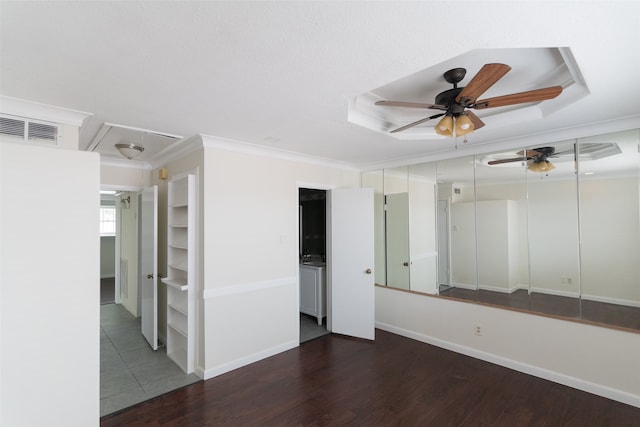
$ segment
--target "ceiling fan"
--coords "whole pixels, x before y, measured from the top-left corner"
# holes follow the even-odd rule
[[[556,168],[547,158],[556,158],[561,155],[570,154],[575,154],[573,149],[556,153],[554,147],[540,147],[529,150],[523,150],[516,153],[518,157],[493,160],[486,163],[490,166],[514,162],[525,162],[528,164],[527,169],[533,172],[547,172]]]
[[[453,84],[453,88],[440,93],[435,97],[435,104],[395,101],[378,101],[374,105],[397,107],[431,109],[444,111],[390,131],[392,133],[400,132],[433,119],[444,116],[435,127],[437,133],[446,136],[453,136],[455,131],[455,135],[460,136],[481,128],[485,125],[479,117],[469,109],[478,110],[546,100],[556,98],[562,91],[562,86],[555,86],[523,92],[478,100],[478,98],[509,71],[511,67],[505,64],[495,63],[490,63],[484,65],[465,87],[458,87],[458,83],[466,76],[466,68],[454,68],[444,73],[443,77],[448,83]]]

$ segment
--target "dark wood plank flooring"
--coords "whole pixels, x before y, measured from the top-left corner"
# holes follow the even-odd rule
[[[214,378],[194,384],[102,419],[101,426],[339,426],[346,425],[375,426],[640,426],[640,409],[531,376],[386,332],[377,330],[375,343],[334,335],[324,336],[291,350]]]
[[[484,290],[472,290],[460,288],[451,288],[439,292],[441,296],[523,310],[548,315],[564,317],[634,330],[640,332],[640,308],[560,296],[537,293],[528,294],[526,290],[522,289],[511,293],[506,293]]]
[[[107,304],[115,302],[115,278],[103,278],[100,280],[101,288],[100,295],[101,301],[101,305]]]

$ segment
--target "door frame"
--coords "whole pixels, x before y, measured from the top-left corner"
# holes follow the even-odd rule
[[[115,247],[115,287],[114,302],[121,305],[120,282],[120,262],[119,262],[121,254],[120,248],[121,240],[121,225],[120,212],[121,208],[118,203],[115,204],[116,210],[116,224]],[[103,191],[130,192],[141,192],[144,187],[120,185],[101,185],[100,190]]]
[[[437,246],[438,260],[437,274],[438,290],[439,294],[440,285],[451,286],[451,225],[450,227],[451,218],[450,214],[451,208],[451,201],[448,199],[437,199],[436,218],[436,237],[438,240]],[[442,260],[446,261],[446,283],[442,283],[442,279],[440,276],[441,266]],[[446,253],[442,253],[441,248],[441,242],[446,243]]]
[[[338,187],[336,185],[305,182],[297,181],[296,184],[296,213],[295,217],[298,219],[297,236],[297,244],[295,249],[296,269],[296,301],[297,313],[300,314],[300,271],[299,248],[299,243],[301,239],[301,227],[299,222],[300,218],[299,214],[300,198],[299,193],[300,189],[322,190],[326,192]],[[327,315],[327,330],[331,333],[329,317],[331,312],[331,303],[327,297],[327,292],[325,292],[325,300]],[[300,328],[299,315],[296,319],[296,326],[297,336],[300,337]],[[328,216],[326,221],[329,221]]]

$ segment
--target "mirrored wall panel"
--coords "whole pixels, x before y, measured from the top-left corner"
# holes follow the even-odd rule
[[[362,185],[374,188],[376,196],[376,283],[396,288],[472,301],[640,331],[640,130],[630,131],[528,147],[364,173]]]

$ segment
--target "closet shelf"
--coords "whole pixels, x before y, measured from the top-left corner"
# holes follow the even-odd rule
[[[184,331],[180,328],[174,324],[170,323],[168,323],[168,326],[173,330],[177,332],[181,335],[186,338],[188,335],[186,331]]]
[[[187,310],[186,308],[178,306],[175,304],[173,304],[169,303],[168,306],[170,308],[185,316],[187,316],[188,315]]]
[[[188,289],[188,284],[183,281],[180,281],[169,278],[163,278],[162,277],[161,282],[165,284],[181,291],[184,291]]]

